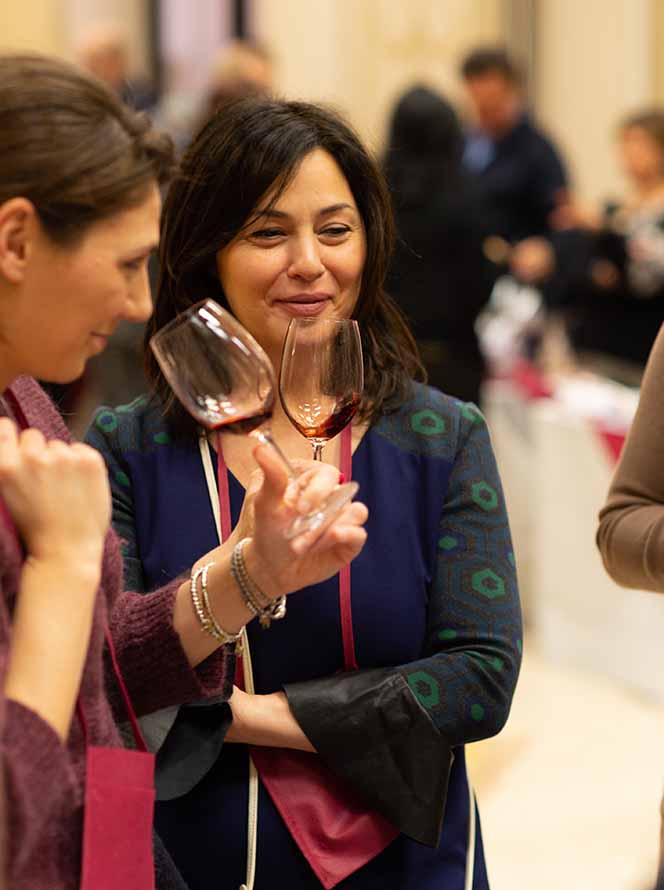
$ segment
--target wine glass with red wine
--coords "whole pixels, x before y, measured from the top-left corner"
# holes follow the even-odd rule
[[[322,460],[322,450],[326,443],[337,435],[350,423],[360,404],[363,388],[363,363],[361,339],[357,322],[350,319],[323,319],[315,317],[298,317],[290,321],[283,347],[279,387],[280,398],[285,412],[298,431],[312,443],[314,460]]]
[[[272,437],[269,427],[276,399],[276,384],[274,371],[270,360],[260,345],[236,319],[212,300],[206,300],[194,305],[171,321],[151,338],[150,345],[161,368],[174,393],[193,418],[208,432],[223,430],[230,432],[252,435],[275,450],[293,481],[297,478],[297,473]],[[313,512],[295,519],[288,535],[293,537],[322,525],[355,496],[359,486],[350,482],[336,487],[324,503]]]

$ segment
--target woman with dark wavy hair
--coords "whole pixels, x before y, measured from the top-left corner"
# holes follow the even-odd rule
[[[323,459],[352,473],[370,510],[367,544],[349,572],[291,596],[287,618],[267,632],[248,628],[249,652],[244,651],[229,709],[212,703],[157,716],[158,770],[157,829],[192,890],[215,886],[383,888],[487,888],[478,817],[464,766],[463,744],[499,732],[507,717],[520,663],[522,625],[505,505],[485,423],[477,409],[414,381],[421,369],[409,328],[383,286],[394,240],[390,200],[380,170],[349,126],[335,113],[311,104],[254,98],[223,107],[203,128],[187,152],[166,200],[161,232],[161,276],[148,337],[194,303],[210,297],[228,308],[266,350],[278,373],[286,328],[292,317],[355,318],[360,325],[367,382],[353,427],[328,444]],[[127,544],[125,569],[149,590],[215,541],[215,488],[207,483],[200,463],[217,459],[220,500],[237,523],[249,478],[249,441],[226,433],[209,435],[199,456],[199,431],[175,401],[149,351],[145,352],[155,397],[119,412],[117,429],[107,433],[97,424],[92,441],[103,450],[116,483],[115,525]],[[290,457],[308,457],[310,448],[277,405],[271,428],[276,441]],[[173,514],[185,503],[188,523],[173,527]],[[121,484],[130,474],[133,493]]]

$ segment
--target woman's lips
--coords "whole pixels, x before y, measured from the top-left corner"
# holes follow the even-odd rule
[[[283,308],[289,315],[294,316],[311,317],[316,316],[322,313],[330,302],[330,298],[325,296],[315,297],[284,299],[276,300],[275,305]]]

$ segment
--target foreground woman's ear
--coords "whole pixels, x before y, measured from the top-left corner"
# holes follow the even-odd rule
[[[27,199],[22,197],[18,197],[7,200],[0,205],[0,276],[12,284],[20,284],[23,279],[29,254],[29,247],[32,233],[36,230],[38,219],[34,205]]]

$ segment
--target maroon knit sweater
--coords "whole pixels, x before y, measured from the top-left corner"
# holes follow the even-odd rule
[[[227,654],[221,649],[192,671],[172,623],[173,603],[179,582],[173,582],[147,596],[122,591],[122,566],[117,537],[110,531],[106,541],[101,585],[97,597],[90,644],[81,685],[81,693],[92,745],[121,746],[113,711],[116,707],[118,720],[126,719],[115,679],[105,677],[103,662],[104,624],[108,618],[121,669],[137,715],[216,694],[230,694],[232,681]],[[33,711],[11,700],[5,700],[2,742],[6,804],[7,848],[7,886],[13,890],[70,890],[79,888],[85,765],[83,741],[78,720],[74,716],[66,744],[62,744],[53,729]],[[0,666],[4,672],[11,640],[11,615],[21,575],[21,555],[4,526],[0,526]],[[39,428],[47,438],[70,438],[50,400],[33,380],[19,377],[10,388],[31,426]]]

